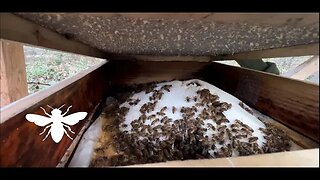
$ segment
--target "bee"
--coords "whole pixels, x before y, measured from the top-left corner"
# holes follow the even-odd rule
[[[172,85],[165,85],[160,88],[164,90],[165,90],[169,92],[170,92],[170,87],[172,87]]]
[[[154,121],[151,122],[151,124],[152,126],[158,122],[154,120]]]
[[[217,128],[219,129],[217,129],[220,133],[220,131],[224,131],[227,127],[228,126],[224,125]]]
[[[121,127],[123,128],[125,128],[129,125],[125,124],[122,124]]]
[[[196,103],[197,99],[197,96],[194,96],[193,98],[193,102],[194,100]]]
[[[235,137],[239,139],[243,138],[247,138],[247,137],[246,133],[245,135],[240,134],[242,135],[236,135]]]
[[[190,97],[187,96],[185,100],[188,102],[190,102]]]
[[[212,123],[207,123],[207,126],[213,130],[214,132],[215,128],[214,125],[210,124]]]
[[[167,110],[167,106],[165,106],[159,111],[162,112],[162,113]]]
[[[174,114],[177,110],[175,106],[173,106],[172,109],[172,113]]]
[[[223,118],[218,120],[215,122],[219,125],[221,125],[223,123],[228,123],[231,121],[227,120],[229,119]]]
[[[255,142],[258,140],[258,137],[250,137],[249,140],[250,143]]]
[[[160,116],[164,116],[166,114],[163,112],[157,112],[156,114]]]
[[[69,135],[64,127],[66,127],[71,133],[76,134],[71,129],[69,125],[74,125],[85,118],[86,117],[88,113],[86,112],[79,112],[71,114],[72,115],[65,116],[69,111],[69,109],[73,106],[69,106],[66,111],[63,115],[61,110],[60,109],[65,105],[63,105],[57,109],[58,108],[52,108],[52,107],[48,105],[46,105],[52,109],[51,114],[51,115],[46,112],[44,108],[40,107],[48,117],[43,116],[35,114],[28,114],[25,116],[28,121],[32,122],[41,127],[46,126],[44,130],[39,134],[41,135],[50,127],[51,127],[48,132],[43,141],[51,134],[52,139],[55,143],[59,143],[63,137],[65,133],[69,139],[74,140]]]

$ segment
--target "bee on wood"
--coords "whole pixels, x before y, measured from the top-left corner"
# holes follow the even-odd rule
[[[250,143],[255,142],[258,140],[258,137],[250,137],[249,140]]]
[[[172,109],[172,113],[174,114],[177,110],[175,106],[173,106]]]

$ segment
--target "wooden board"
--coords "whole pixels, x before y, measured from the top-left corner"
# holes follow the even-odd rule
[[[232,55],[216,56],[163,56],[141,55],[109,55],[108,59],[113,60],[132,60],[155,61],[189,61],[206,62],[224,60],[255,60],[265,58],[287,57],[298,56],[315,55],[319,55],[319,43],[315,43],[317,44],[300,45],[289,47],[262,50],[247,52],[240,53]]]
[[[249,166],[270,167],[294,167],[298,166],[309,167],[319,167],[319,148],[315,149],[284,152],[259,155],[225,158],[212,159],[198,160],[172,161],[162,163],[144,164],[140,165],[126,166],[129,167],[245,167]]]
[[[108,87],[103,75],[106,66],[100,65],[93,67],[86,72],[90,74],[78,74],[71,79],[67,79],[47,89],[26,97],[16,102],[11,104],[5,108],[1,109],[0,140],[1,144],[0,149],[0,167],[55,167],[59,162],[72,142],[67,136],[64,136],[62,140],[57,144],[49,137],[44,141],[42,141],[45,135],[39,136],[39,133],[43,131],[44,128],[36,125],[26,120],[24,115],[31,113],[45,116],[40,107],[44,107],[50,114],[50,109],[46,107],[47,104],[53,107],[59,107],[64,104],[67,105],[61,110],[65,113],[67,106],[73,105],[68,114],[81,111],[88,112],[87,117],[82,121],[71,127],[75,134],[71,134],[72,138],[76,136],[92,114],[96,106],[102,99]],[[53,93],[51,89],[55,90]]]
[[[240,60],[257,59],[268,58],[285,57],[298,56],[315,55],[319,55],[319,43],[313,43],[315,44],[300,45],[288,47],[280,48],[268,49],[255,51],[239,53],[238,54],[221,56],[214,57],[214,59],[221,60]]]
[[[1,35],[0,33],[0,38],[29,44],[37,46],[59,50],[84,55],[102,58],[106,58],[106,54],[94,48],[81,43],[76,41],[71,40],[57,33],[42,27],[24,19],[10,13],[0,13],[0,29]]]
[[[28,95],[28,90],[26,72],[26,68],[24,56],[23,46],[19,43],[0,40],[0,44],[1,58],[0,57],[1,65],[0,67],[1,71],[1,103],[0,108],[23,97]]]
[[[319,18],[319,13],[79,13],[77,14],[96,16],[112,17],[116,16],[120,16],[130,18],[153,20],[161,19],[180,20],[186,20],[209,21],[214,21],[222,23],[222,22],[227,23],[232,23],[236,22],[262,24],[273,24],[278,25],[295,22],[295,23],[304,25],[318,22]],[[45,13],[48,14],[56,14],[58,13]],[[59,13],[60,14],[64,13]]]

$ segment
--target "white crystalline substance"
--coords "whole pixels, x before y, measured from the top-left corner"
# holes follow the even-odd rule
[[[180,110],[182,106],[187,107],[194,106],[195,102],[191,100],[187,103],[186,96],[192,97],[197,95],[196,91],[203,89],[209,89],[210,93],[214,94],[219,96],[219,101],[230,103],[232,104],[231,109],[223,112],[223,113],[230,122],[228,123],[228,127],[237,119],[250,126],[254,130],[253,135],[259,138],[257,142],[260,148],[265,140],[261,132],[258,128],[260,127],[265,128],[264,124],[254,116],[239,106],[240,100],[233,96],[210,84],[200,80],[194,79],[193,80],[183,81],[175,81],[159,83],[155,89],[159,90],[164,85],[172,85],[169,92],[165,91],[161,99],[156,105],[154,111],[145,114],[148,116],[157,112],[159,112],[162,107],[167,106],[166,115],[174,120],[179,119],[183,119]],[[102,124],[100,117],[90,127],[85,133],[70,163],[69,167],[88,167],[92,158],[95,145],[101,132]],[[149,98],[152,94],[152,92],[145,94],[145,90],[133,95],[130,99],[140,99],[141,101],[136,105],[129,105],[127,101],[119,106],[122,107],[128,107],[129,110],[125,118],[125,122],[124,123],[128,125],[126,128],[120,128],[121,131],[128,130],[130,134],[131,127],[131,123],[134,119],[138,119],[141,114],[140,109],[143,104],[149,102]],[[208,129],[207,134],[210,138],[212,134],[217,132]],[[191,82],[197,82],[202,86],[196,86],[194,83],[188,86],[186,85]],[[173,115],[172,110],[173,105],[178,109]],[[214,124],[212,120],[205,120],[205,124],[210,123]],[[194,115],[197,116],[202,110],[202,108],[198,108],[198,112]],[[146,120],[146,124],[151,124],[150,120]],[[214,151],[209,149],[209,153],[212,155]],[[162,123],[159,122],[153,125],[155,126]],[[238,155],[234,151],[233,156]],[[216,144],[218,149],[221,145]],[[160,140],[165,140],[164,138],[160,138]],[[228,143],[227,139],[226,143]]]
[[[149,116],[158,112],[165,106],[167,106],[167,110],[165,112],[167,117],[173,119],[173,121],[177,119],[182,119],[182,115],[180,112],[181,107],[191,107],[197,103],[192,100],[188,102],[186,100],[187,96],[191,97],[197,96],[197,90],[208,89],[212,95],[213,94],[219,96],[218,100],[222,102],[226,102],[232,104],[231,109],[223,112],[223,113],[230,122],[226,124],[230,129],[230,125],[237,119],[250,126],[254,131],[252,135],[258,137],[257,143],[261,148],[265,140],[262,133],[259,129],[260,127],[265,128],[264,124],[254,116],[242,108],[239,104],[240,100],[235,97],[212,85],[203,81],[196,79],[191,80],[183,81],[177,81],[165,82],[156,84],[155,90],[159,90],[164,85],[172,85],[169,92],[165,91],[161,99],[157,103],[154,110],[148,113],[146,111],[146,116]],[[128,107],[129,109],[128,113],[126,114],[124,124],[128,124],[126,128],[119,127],[121,131],[127,131],[130,133],[132,127],[130,123],[134,120],[139,118],[141,115],[140,109],[143,104],[150,102],[149,97],[152,96],[153,92],[146,94],[144,90],[140,92],[135,94],[130,99],[140,99],[140,102],[136,105],[129,105],[128,101],[120,105],[120,107]],[[218,130],[214,131],[209,128],[206,133],[210,139],[217,131]],[[204,120],[205,124],[203,127],[207,127],[206,123],[212,123],[214,126],[214,122],[210,119]],[[199,115],[203,108],[199,107],[195,117]],[[178,109],[173,115],[172,110],[173,105]],[[192,82],[197,82],[202,86],[198,86],[195,84],[186,85]],[[145,125],[151,124],[151,120],[146,120]],[[152,127],[156,126],[163,123],[157,122]],[[161,116],[155,115],[160,119],[161,119]],[[165,138],[160,138],[160,140],[165,140]],[[229,140],[226,140],[226,143],[229,143]],[[217,144],[218,149],[221,146]],[[173,122],[169,123],[172,124]]]

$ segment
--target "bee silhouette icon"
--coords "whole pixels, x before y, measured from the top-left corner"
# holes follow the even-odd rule
[[[74,140],[69,135],[67,131],[64,127],[66,127],[71,133],[75,134],[76,133],[71,130],[70,126],[75,124],[82,120],[87,116],[87,112],[79,112],[75,113],[65,116],[69,111],[69,110],[72,106],[68,107],[66,112],[62,114],[62,111],[60,110],[64,105],[57,109],[47,105],[48,107],[52,109],[51,114],[52,115],[48,114],[44,108],[40,107],[48,117],[35,114],[28,114],[24,117],[30,122],[36,123],[35,124],[42,127],[46,126],[44,130],[38,135],[40,135],[44,134],[47,129],[50,128],[47,134],[43,140],[43,141],[46,140],[50,133],[52,138],[55,143],[59,143],[63,137],[65,133],[69,139]]]

